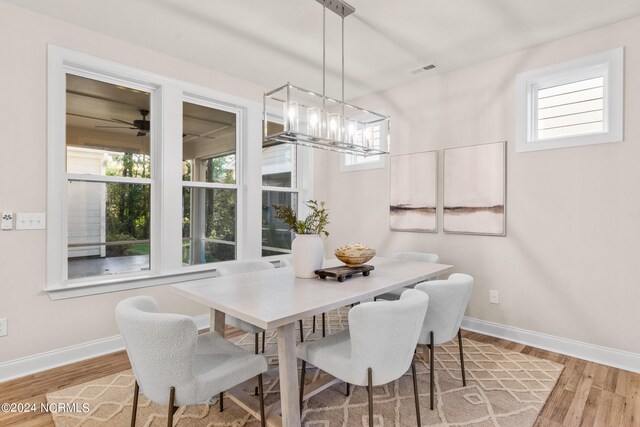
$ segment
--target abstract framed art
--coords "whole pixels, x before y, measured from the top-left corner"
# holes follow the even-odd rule
[[[472,234],[494,236],[506,236],[506,141],[500,142],[453,148],[444,150],[443,157],[443,231],[447,233]]]
[[[436,233],[438,228],[437,219],[438,169],[438,151],[430,151],[404,155],[390,156],[390,163],[390,230],[397,231],[427,232]]]

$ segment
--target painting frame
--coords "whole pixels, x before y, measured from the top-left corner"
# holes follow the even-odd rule
[[[389,179],[389,231],[402,232],[427,233],[436,234],[439,230],[439,216],[438,212],[439,204],[440,173],[440,158],[438,150],[431,150],[390,156],[389,163],[390,176]],[[400,158],[405,159],[412,163],[416,163],[418,167],[421,160],[426,156],[431,165],[432,172],[433,188],[431,196],[433,197],[433,207],[428,206],[413,208],[406,208],[406,214],[409,214],[412,209],[420,210],[427,209],[433,216],[433,227],[414,227],[410,226],[404,227],[397,227],[398,219],[394,220],[394,216],[399,216],[405,208],[400,207],[404,204],[394,204],[394,188],[394,166]],[[411,200],[407,198],[407,205],[411,204]],[[425,165],[424,169],[429,170],[429,165]],[[413,184],[408,181],[407,185]],[[409,191],[410,195],[413,192]]]
[[[451,234],[474,235],[500,237],[506,237],[507,231],[507,140],[494,142],[449,148],[443,150],[442,169],[442,229],[444,233]],[[480,150],[484,148],[489,148],[492,146],[500,146],[499,151],[496,147],[495,152],[500,154],[502,158],[494,163],[500,166],[501,169],[496,171],[494,176],[500,176],[502,183],[502,189],[490,191],[495,198],[499,196],[501,205],[488,206],[484,207],[466,207],[448,206],[448,202],[451,198],[451,190],[447,187],[452,187],[451,183],[447,184],[449,175],[448,172],[451,168],[460,168],[462,165],[450,165],[447,159],[447,152],[451,154],[455,150]],[[456,228],[447,228],[447,219],[459,214],[454,211],[460,209],[475,209],[484,211],[488,213],[498,212],[501,216],[500,221],[493,221],[500,226],[500,230],[494,231],[483,230],[479,225],[475,230],[472,224],[467,230]],[[469,212],[472,214],[480,212]]]

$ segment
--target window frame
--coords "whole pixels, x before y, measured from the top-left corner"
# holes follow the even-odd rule
[[[174,283],[216,276],[217,263],[182,266],[182,144],[175,141],[182,141],[182,103],[186,100],[202,100],[237,111],[236,160],[237,215],[236,220],[236,260],[261,259],[261,211],[262,177],[261,172],[263,103],[251,100],[57,46],[48,44],[47,155],[47,270],[44,291],[54,300]],[[67,253],[67,195],[65,162],[66,150],[66,72],[70,70],[84,73],[87,77],[103,81],[107,79],[123,82],[126,87],[135,84],[154,88],[155,95],[150,108],[152,116],[151,125],[151,244],[150,271],[68,280],[66,275]],[[297,186],[309,197],[312,187],[312,156],[297,159],[299,167],[305,166]]]
[[[71,65],[63,66],[64,79],[65,103],[63,113],[66,114],[66,78],[69,74],[110,84],[148,92],[150,110],[149,119],[152,124],[149,144],[150,178],[126,177],[72,173],[63,170],[62,190],[60,194],[60,201],[64,206],[68,206],[68,183],[73,182],[108,184],[150,185],[150,236],[152,236],[156,221],[154,213],[154,200],[159,197],[157,186],[153,183],[157,168],[154,159],[158,152],[158,134],[153,118],[159,105],[156,93],[157,86],[148,82],[140,81],[118,77],[108,74],[100,75],[85,68]],[[61,275],[66,278],[67,282],[90,284],[94,282],[97,276],[93,276],[86,278],[68,279],[68,218],[66,208],[62,213],[62,224],[63,228],[61,237],[63,252],[67,252],[61,265]],[[154,263],[158,261],[156,250],[154,250],[154,239],[150,240],[150,248],[149,265],[151,270]],[[135,272],[119,273],[128,277],[144,277],[147,270]],[[65,138],[61,153],[63,164],[67,162],[66,143],[66,128],[65,131]],[[51,143],[48,148],[53,149]],[[64,121],[66,126],[66,115]]]
[[[235,114],[236,120],[236,128],[235,161],[236,165],[235,184],[229,184],[212,182],[192,181],[185,181],[181,179],[181,196],[183,188],[216,189],[231,189],[236,191],[236,231],[235,254],[236,260],[242,259],[241,254],[244,246],[239,243],[244,241],[244,227],[240,226],[240,217],[243,211],[244,201],[240,194],[243,186],[244,178],[244,168],[242,162],[243,154],[242,145],[242,131],[243,113],[242,109],[237,106],[224,103],[192,93],[184,92],[182,96],[181,108],[184,102],[185,102],[209,108],[221,110]],[[182,268],[187,272],[191,271],[196,272],[209,270],[214,266],[221,263],[205,263],[201,264],[182,265]],[[182,143],[180,149],[182,160]],[[180,115],[182,120],[183,114]]]
[[[517,74],[516,83],[516,152],[524,152],[596,144],[618,142],[623,141],[624,53],[624,47],[619,47],[605,51],[557,64]],[[595,77],[604,77],[603,88],[603,123],[605,130],[601,132],[594,132],[561,137],[538,139],[537,134],[538,119],[537,114],[537,90],[584,80]]]

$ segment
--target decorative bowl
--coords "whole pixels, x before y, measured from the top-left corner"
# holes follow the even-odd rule
[[[356,267],[366,263],[376,255],[376,250],[372,249],[360,244],[349,244],[336,249],[334,253],[337,258],[348,266],[351,267]]]

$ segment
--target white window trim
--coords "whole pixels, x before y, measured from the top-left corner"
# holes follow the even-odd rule
[[[624,48],[620,47],[584,57],[518,74],[516,78],[516,152],[523,152],[595,144],[618,142],[623,141],[624,64]],[[604,116],[605,131],[596,133],[538,140],[534,137],[537,120],[535,94],[538,89],[597,76],[604,76]]]
[[[238,173],[235,187],[237,191],[237,260],[261,259],[261,219],[262,103],[195,85],[50,44],[48,48],[48,107],[47,236],[47,277],[45,290],[51,299],[62,299],[180,282],[215,276],[216,263],[183,267],[181,256],[182,223],[181,210],[175,200],[181,200],[183,182],[181,163],[174,160],[181,157],[182,144],[163,144],[163,137],[177,142],[182,140],[182,103],[186,100],[198,98],[231,108],[238,113],[237,139]],[[101,80],[123,81],[128,86],[134,83],[153,88],[158,96],[153,97],[151,108],[153,116],[151,138],[153,157],[151,175],[152,190],[151,243],[151,271],[84,279],[66,280],[67,257],[67,190],[65,164],[65,114],[66,110],[65,73],[70,70]],[[300,185],[302,197],[309,197],[312,185],[311,155],[304,158],[305,167],[300,176],[305,180]]]
[[[370,162],[360,163],[349,165],[347,163],[347,158],[348,154],[342,153],[341,154],[340,172],[348,172],[368,170],[377,169],[384,169],[386,166],[386,159],[387,155],[380,155],[379,160]],[[386,147],[382,149],[386,151]]]

